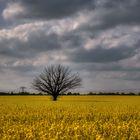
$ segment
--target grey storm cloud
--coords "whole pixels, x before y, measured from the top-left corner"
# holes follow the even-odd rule
[[[140,1],[134,1],[133,5],[131,0],[131,2],[129,1],[125,1],[125,4],[120,5],[122,4],[120,3],[119,7],[116,7],[112,9],[112,8],[106,11],[106,13],[102,16],[101,16],[104,27],[108,28],[118,25],[126,24],[129,25],[129,24],[131,25],[140,23],[140,15],[137,13],[140,13]]]
[[[0,29],[1,29],[7,25],[7,21],[6,23],[2,17],[2,14],[1,14],[4,8],[5,8],[6,2],[4,0],[0,0]]]
[[[90,22],[84,24],[79,27],[79,30],[89,31],[89,33],[94,32],[94,33],[99,31],[103,32],[102,31],[113,28],[117,26],[128,25],[132,26],[135,25],[139,25],[140,21],[140,15],[137,13],[140,13],[140,1],[138,0],[116,0],[100,0],[98,5],[97,3],[96,3],[94,8],[87,9],[92,13],[91,15]]]
[[[12,3],[10,4],[17,3],[19,4],[26,10],[20,14],[22,15],[19,15],[17,14],[18,17],[34,19],[34,18],[56,19],[62,18],[73,15],[81,10],[86,9],[91,5],[92,1],[92,0],[59,0],[40,0],[42,1],[36,0],[15,0],[10,2]]]
[[[25,65],[17,66],[19,65],[15,66],[14,65],[13,66],[14,62],[8,62],[10,63],[6,63],[6,65],[1,64],[0,67],[0,69],[1,73],[5,73],[6,70],[10,69],[10,70],[18,72],[18,74],[25,74],[26,72],[26,74],[30,73],[31,77],[33,75],[32,71],[34,71],[32,70],[36,68],[36,67],[32,65]]]
[[[7,38],[0,41],[0,55],[5,56],[3,57],[16,58],[21,59],[28,58],[32,58],[36,56],[42,52],[46,52],[50,50],[57,50],[61,47],[59,43],[58,36],[55,34],[45,35],[41,34],[41,36],[37,34],[33,34],[29,37],[29,41],[25,42],[22,41],[16,38],[8,39]]]
[[[43,67],[51,63],[63,63],[69,65],[77,71],[77,70],[84,75],[88,86],[88,79],[97,85],[101,85],[99,81],[107,81],[104,72],[108,72],[108,78],[130,81],[139,81],[140,59],[140,10],[140,0],[0,0],[0,73],[4,78],[4,73],[8,80],[7,72],[13,74],[16,80],[27,76],[29,80],[38,71],[40,71],[40,67]],[[128,88],[127,84],[124,88]],[[21,74],[21,77],[16,76]]]
[[[119,61],[124,59],[132,57],[137,54],[136,50],[134,48],[130,48],[122,46],[120,48],[120,46],[116,48],[111,48],[107,49],[99,46],[97,48],[88,50],[82,49],[76,50],[78,51],[72,52],[74,53],[70,55],[70,58],[75,62],[80,62],[84,63],[88,62],[103,63]]]
[[[93,0],[46,0],[48,1],[43,0],[39,1],[40,0],[15,0],[13,1],[11,0],[11,3],[8,5],[12,5],[16,3],[20,5],[20,6],[24,8],[24,10],[16,13],[15,16],[19,18],[38,19],[38,18],[43,19],[59,19],[68,17],[75,14],[76,13],[84,11],[90,11],[97,14],[98,17],[99,15],[99,19],[101,23],[95,27],[98,28],[107,28],[121,24],[132,24],[139,23],[140,21],[140,15],[137,13],[140,13],[140,1],[138,0],[101,0],[97,1]],[[13,14],[12,12],[12,16],[14,16]],[[90,22],[94,22],[94,19],[93,21]],[[13,9],[15,8],[14,6]]]
[[[78,69],[80,71],[87,71],[91,72],[95,71],[100,72],[106,71],[107,72],[129,72],[134,73],[132,72],[137,73],[140,71],[140,65],[139,67],[131,66],[132,67],[125,66],[125,64],[120,62],[116,62],[102,63],[93,63],[87,62],[89,63],[84,63],[84,65],[81,61],[81,63],[77,63],[76,65],[76,69]]]

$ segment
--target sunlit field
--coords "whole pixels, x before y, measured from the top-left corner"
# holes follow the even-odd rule
[[[51,101],[50,96],[0,96],[0,140],[52,140],[50,139],[57,140],[130,140],[140,140],[140,96],[63,96],[59,98],[57,102]]]

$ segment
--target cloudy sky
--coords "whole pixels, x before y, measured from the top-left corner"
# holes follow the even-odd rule
[[[59,63],[70,67],[74,72],[79,72],[83,80],[83,84],[80,89],[81,91],[90,90],[96,91],[103,90],[140,90],[140,22],[140,0],[0,0],[0,90],[17,90],[21,86],[25,86],[30,89],[33,78],[41,72],[45,66],[52,64],[57,64]]]

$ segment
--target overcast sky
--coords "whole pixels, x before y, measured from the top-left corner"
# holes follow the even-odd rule
[[[140,22],[140,0],[0,0],[0,90],[17,90],[21,86],[26,86],[29,90],[31,86],[31,83],[34,77],[42,72],[45,66],[52,64],[62,64],[70,67],[75,72],[79,72],[79,73],[83,80],[83,84],[80,89],[81,91],[90,90],[96,91],[105,90],[105,91],[112,90],[140,90]]]

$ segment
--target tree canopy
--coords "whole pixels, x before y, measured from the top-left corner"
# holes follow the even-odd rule
[[[71,89],[74,89],[80,86],[82,81],[78,74],[79,73],[72,73],[71,69],[68,67],[63,66],[59,64],[60,65],[51,65],[45,68],[43,72],[38,76],[34,79],[32,84],[34,89],[38,91],[44,92],[50,95],[52,95],[54,101],[56,101],[58,96],[66,92]]]

